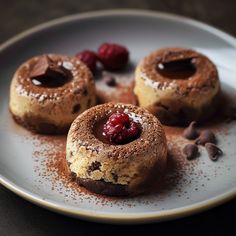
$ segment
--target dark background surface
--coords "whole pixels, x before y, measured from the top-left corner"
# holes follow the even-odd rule
[[[236,199],[221,206],[203,213],[190,217],[174,221],[155,224],[130,226],[104,225],[106,224],[91,223],[62,216],[45,210],[23,200],[0,185],[0,235],[136,235],[134,234],[143,235],[180,235],[236,235]],[[71,0],[47,0],[36,1],[24,0],[0,0],[0,43],[20,32],[28,28],[51,19],[71,14],[95,10],[124,8],[147,9],[169,12],[186,16],[205,22],[236,36],[236,0],[163,0],[161,1],[149,0],[144,1],[128,0],[111,1],[107,0],[94,1],[90,0],[81,1]]]

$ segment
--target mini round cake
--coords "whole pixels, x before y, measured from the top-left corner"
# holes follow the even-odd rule
[[[123,196],[139,194],[148,190],[155,180],[158,184],[165,169],[167,157],[167,147],[165,134],[161,124],[158,119],[146,110],[137,106],[119,103],[106,103],[89,109],[77,117],[72,124],[68,134],[67,140],[66,157],[69,169],[79,185],[86,187],[90,191],[101,194],[113,196]]]
[[[45,134],[56,134],[65,133],[69,128],[72,122],[80,113],[94,105],[96,101],[95,85],[92,73],[90,71],[85,64],[74,57],[70,57],[62,55],[50,54],[35,57],[27,61],[20,66],[15,73],[11,83],[9,108],[14,119],[23,126],[35,132]]]
[[[220,84],[216,67],[207,57],[193,50],[181,48],[165,48],[153,52],[142,60],[137,67],[135,73],[135,85],[134,92],[137,97],[140,106],[146,108],[152,113],[158,117],[163,124],[174,125],[186,125],[192,121],[203,122],[211,117],[215,110],[220,91]]]

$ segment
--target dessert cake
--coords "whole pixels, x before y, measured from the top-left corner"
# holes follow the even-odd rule
[[[9,107],[13,117],[18,123],[35,132],[45,134],[56,134],[65,133],[69,128],[73,120],[82,112],[95,104],[96,100],[95,84],[92,73],[85,64],[74,57],[70,57],[62,55],[50,54],[35,57],[30,59],[24,63],[18,68],[13,77],[10,89],[10,98]]]
[[[142,60],[137,67],[135,73],[135,85],[134,92],[136,95],[140,106],[146,108],[158,117],[162,123],[169,125],[185,125],[193,121],[201,122],[207,120],[214,113],[220,89],[220,84],[216,67],[207,57],[193,50],[181,48],[164,48],[153,52]]]
[[[69,169],[75,179],[79,184],[96,193],[115,196],[135,195],[146,191],[154,181],[159,182],[166,165],[167,155],[167,147],[165,134],[161,124],[158,119],[146,110],[133,105],[118,103],[106,103],[89,109],[77,117],[72,124],[67,137],[66,157]]]

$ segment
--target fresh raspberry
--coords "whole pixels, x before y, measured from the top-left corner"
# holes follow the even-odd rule
[[[127,64],[129,57],[129,53],[127,49],[127,48],[117,44],[105,43],[101,45],[98,50],[98,55],[101,62],[107,70],[116,70],[121,69]]]
[[[122,112],[116,112],[109,117],[107,122],[104,125],[103,130],[103,134],[109,141],[110,142],[116,144],[124,144],[130,142],[134,140],[140,135],[141,129],[140,124],[133,121],[126,113]]]
[[[88,50],[85,50],[81,52],[77,54],[76,53],[76,57],[87,65],[92,72],[93,73],[95,73],[96,69],[96,65],[98,58],[96,53],[92,51]]]

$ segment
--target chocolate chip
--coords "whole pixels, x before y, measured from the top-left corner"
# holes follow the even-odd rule
[[[111,87],[116,86],[116,81],[114,77],[110,75],[105,75],[103,78],[103,79],[107,85]]]
[[[90,166],[89,166],[87,171],[89,174],[94,171],[96,170],[100,170],[101,163],[97,161],[93,161],[95,162],[92,162]]]
[[[88,94],[88,92],[86,88],[84,88],[83,91],[82,95],[83,94],[85,96],[89,95]]]
[[[194,121],[192,122],[191,122],[189,126],[185,129],[183,133],[183,137],[185,137],[187,139],[191,140],[196,139],[199,135],[199,133],[196,129],[196,122]]]
[[[221,156],[223,153],[223,151],[216,145],[212,143],[206,143],[205,146],[206,149],[209,157],[212,161],[217,161],[220,155]]]
[[[79,112],[81,106],[79,105],[81,104],[77,104],[73,106],[72,114],[74,114],[78,112]]]
[[[76,173],[72,172],[71,171],[70,177],[71,175],[71,180],[74,181],[75,181],[77,176]]]
[[[207,143],[211,143],[216,144],[216,139],[215,135],[212,131],[208,130],[203,130],[205,131],[202,131],[199,137],[195,142],[196,144],[201,145],[205,145]]]
[[[33,67],[30,72],[29,76],[31,79],[33,84],[39,86],[52,87],[56,87],[61,86],[67,82],[71,77],[71,72],[65,68],[61,66],[58,65],[57,61],[53,61],[49,56],[45,55],[41,56],[37,62]]]
[[[188,144],[183,148],[183,152],[188,160],[191,160],[197,157],[198,153],[198,146],[194,144]]]
[[[115,182],[119,181],[118,180],[118,178],[117,174],[113,173],[112,172],[112,176]]]
[[[90,107],[91,105],[91,99],[88,99],[87,103],[87,107]]]

